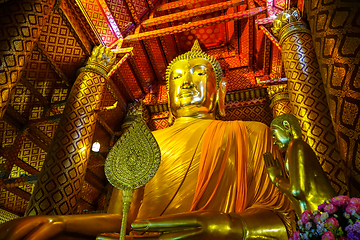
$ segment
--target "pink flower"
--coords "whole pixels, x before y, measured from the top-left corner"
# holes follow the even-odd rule
[[[314,218],[314,222],[317,224],[321,222],[321,214],[319,213],[315,215]]]
[[[288,239],[291,240],[289,239],[294,240],[300,240],[300,233],[301,232],[297,231],[295,232],[294,232],[293,236],[290,238]]]
[[[307,210],[305,210],[301,215],[300,220],[301,218],[301,220],[304,225],[308,222],[309,222],[309,221],[311,217],[311,211]]]
[[[335,240],[335,238],[332,232],[330,231],[328,231],[324,233],[321,238],[323,240]]]
[[[323,203],[318,206],[318,210],[322,212],[324,207],[325,207],[327,203],[326,202],[325,200]]]
[[[339,227],[339,223],[337,219],[333,217],[331,218],[330,218],[326,220],[327,228],[329,230],[334,230],[338,228]]]
[[[340,206],[348,204],[349,200],[349,197],[347,196],[342,195],[334,197],[329,201],[334,205],[337,206]]]
[[[326,212],[330,214],[334,214],[338,209],[337,207],[330,203],[328,204],[324,207],[324,212]]]
[[[356,213],[360,213],[360,203],[353,202],[349,201],[349,203],[345,210],[346,212],[347,213],[351,215],[354,215]]]
[[[352,198],[349,200],[349,204],[360,204],[360,198],[354,198],[356,197]]]

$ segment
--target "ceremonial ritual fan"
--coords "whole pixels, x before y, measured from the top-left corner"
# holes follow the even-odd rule
[[[160,164],[161,155],[159,147],[153,135],[140,116],[137,116],[132,124],[127,131],[123,134],[110,151],[105,162],[105,173],[108,180],[113,186],[123,191],[123,215],[120,233],[120,240],[125,240],[126,230],[127,215],[129,211],[131,201],[133,196],[134,190],[146,184],[155,174]]]

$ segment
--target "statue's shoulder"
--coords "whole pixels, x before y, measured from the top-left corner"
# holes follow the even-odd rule
[[[311,155],[315,155],[315,154],[313,150],[308,143],[307,143],[303,140],[299,138],[297,139],[293,139],[289,144],[287,151],[289,155],[289,156],[295,154],[296,156],[300,154],[306,153],[308,156]]]

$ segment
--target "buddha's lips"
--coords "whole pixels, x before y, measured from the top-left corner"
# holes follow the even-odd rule
[[[192,90],[186,89],[182,89],[180,93],[178,94],[178,98],[182,98],[194,96],[196,96],[200,93],[195,89],[190,89]]]

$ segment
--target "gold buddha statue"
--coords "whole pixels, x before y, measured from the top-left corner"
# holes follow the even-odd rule
[[[288,197],[292,204],[298,216],[306,210],[314,211],[321,204],[326,200],[337,196],[320,164],[317,157],[312,149],[306,142],[302,140],[301,128],[297,118],[291,114],[284,114],[275,118],[271,124],[271,129],[275,143],[282,151],[286,151],[285,162],[285,170],[286,176],[284,175],[278,159],[273,157],[271,153],[264,154],[265,164],[270,178],[274,185]]]
[[[128,232],[132,238],[141,238],[147,235],[153,239],[269,239],[288,239],[288,234],[292,229],[291,206],[289,201],[271,182],[267,174],[263,158],[264,152],[270,152],[276,156],[281,154],[273,149],[270,130],[266,125],[256,122],[231,121],[227,122],[215,120],[217,105],[219,114],[224,114],[225,105],[226,83],[219,63],[201,50],[196,41],[192,50],[174,59],[170,64],[166,72],[170,118],[174,123],[171,127],[153,132],[161,150],[162,160],[157,173],[144,187],[137,190],[133,199],[128,219],[129,224]],[[0,233],[7,231],[1,239],[21,239],[25,236],[30,236],[30,239],[65,239],[63,235],[92,239],[100,233],[120,232],[121,212],[117,214],[94,214],[63,216],[37,216],[18,219],[4,224],[0,229]],[[110,203],[112,213],[121,208],[115,194]],[[118,239],[103,235],[97,239]]]

